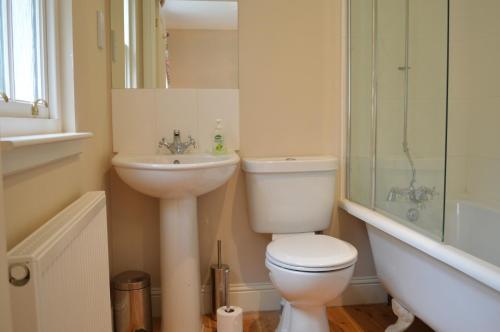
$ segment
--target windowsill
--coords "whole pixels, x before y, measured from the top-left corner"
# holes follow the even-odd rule
[[[82,133],[65,133],[4,137],[0,138],[2,157],[2,168],[3,176],[7,176],[34,168],[61,159],[80,154],[82,150],[82,140],[90,138],[94,135],[88,132]]]
[[[88,132],[84,132],[80,133],[57,133],[53,134],[31,135],[22,136],[4,137],[0,138],[1,145],[1,149],[3,152],[11,150],[16,148],[34,145],[55,143],[59,142],[85,139],[89,138],[93,136],[93,134]]]

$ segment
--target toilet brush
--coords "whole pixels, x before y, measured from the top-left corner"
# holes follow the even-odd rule
[[[229,304],[229,295],[227,291],[228,289],[229,270],[230,269],[227,269],[224,271],[225,277],[225,281],[226,297],[225,301],[226,303],[224,311],[227,313],[231,313],[235,311],[233,310]]]
[[[217,309],[221,307],[226,305],[227,293],[227,279],[228,275],[226,271],[229,271],[229,266],[226,264],[222,264],[221,244],[221,240],[217,240],[217,264],[211,265],[211,272],[212,294],[212,318],[217,320]]]

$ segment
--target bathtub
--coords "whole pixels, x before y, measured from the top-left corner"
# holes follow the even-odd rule
[[[445,228],[445,242],[451,245],[497,266],[500,266],[500,211],[488,207],[479,203],[467,201],[454,201],[447,204]]]
[[[402,306],[425,322],[436,331],[449,332],[481,332],[500,331],[500,267],[486,261],[496,262],[500,259],[498,255],[500,247],[500,213],[468,202],[453,202],[447,208],[447,213],[454,213],[448,220],[446,240],[458,247],[436,241],[379,213],[348,200],[343,200],[340,206],[349,213],[366,222],[378,277],[386,289]],[[482,246],[472,241],[485,232],[490,242]],[[460,246],[466,249],[479,248],[475,254],[479,256],[484,255],[484,260],[463,251]],[[492,246],[495,252],[491,252]]]

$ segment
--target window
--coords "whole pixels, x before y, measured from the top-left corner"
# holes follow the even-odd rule
[[[75,131],[73,52],[72,1],[64,0],[0,0],[0,91],[9,97],[9,102],[4,102],[0,96],[0,137],[19,136]],[[32,106],[37,99],[39,102],[34,113]]]
[[[0,140],[2,147],[3,176],[37,167],[50,162],[82,153],[80,140],[91,137],[92,133],[75,133],[75,112],[73,58],[73,31],[72,10],[73,0],[0,0],[0,91],[9,97],[9,102],[3,102],[0,96]],[[32,115],[32,102],[42,99],[48,101],[48,108],[40,104],[38,114]]]
[[[10,98],[9,102],[0,104],[0,116],[50,118],[50,114],[47,105],[49,105],[48,90],[47,67],[45,11],[45,1],[37,0],[0,0],[0,16],[1,20],[0,33],[0,90]],[[31,106],[37,101],[36,106]]]

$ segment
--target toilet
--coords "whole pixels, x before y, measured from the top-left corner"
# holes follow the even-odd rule
[[[316,233],[330,226],[335,196],[338,160],[330,156],[318,156],[316,157],[260,158],[248,158],[243,160],[243,166],[246,182],[250,225],[255,232],[272,234],[272,240],[266,249],[265,264],[269,271],[270,279],[283,298],[283,309],[277,332],[329,332],[329,327],[326,310],[326,305],[342,293],[349,283],[352,276],[357,257],[357,250],[351,244],[333,237]]]

